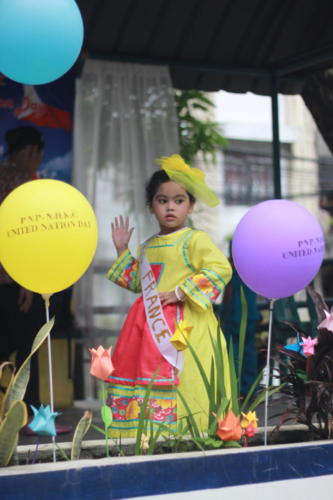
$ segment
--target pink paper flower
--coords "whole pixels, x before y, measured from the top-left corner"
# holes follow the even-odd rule
[[[101,345],[97,349],[89,348],[89,350],[92,356],[90,368],[90,374],[104,381],[114,370],[114,368],[111,359],[111,351],[112,347],[109,347],[109,349],[104,349]]]
[[[314,354],[314,346],[318,343],[318,339],[316,338],[312,339],[310,336],[306,337],[308,338],[302,337],[302,342],[299,344],[303,346],[303,352],[304,356],[310,356]]]
[[[325,315],[325,319],[316,327],[319,329],[324,329],[324,328],[333,332],[333,315],[332,311],[331,313],[326,310],[324,310]]]

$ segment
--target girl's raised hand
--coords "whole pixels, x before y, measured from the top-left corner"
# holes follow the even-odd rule
[[[112,235],[112,239],[117,251],[118,256],[122,254],[126,250],[128,249],[128,244],[134,229],[133,227],[129,229],[129,218],[128,216],[124,218],[123,216],[118,216],[120,217],[115,217],[114,221],[111,224]]]

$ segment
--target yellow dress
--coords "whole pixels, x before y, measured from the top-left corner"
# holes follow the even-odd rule
[[[212,350],[209,332],[215,339],[218,331],[221,335],[226,393],[230,396],[230,384],[228,360],[225,341],[213,311],[212,303],[222,291],[231,277],[232,271],[229,262],[222,252],[214,245],[206,232],[185,228],[170,234],[155,236],[150,240],[146,249],[146,256],[154,273],[159,292],[173,291],[178,285],[187,296],[181,304],[182,310],[182,319],[193,326],[189,340],[204,367],[209,378]],[[109,402],[115,419],[111,427],[111,435],[115,436],[120,434],[124,437],[134,436],[136,432],[140,408],[145,392],[146,386],[161,360],[149,333],[147,328],[142,298],[134,303],[122,330],[112,357],[115,371],[110,377]],[[171,367],[163,368],[160,378],[155,381],[153,392],[150,396],[156,417],[154,421],[175,422],[176,418],[170,418],[176,414],[178,419],[187,413],[173,387],[179,382],[179,388],[198,424],[201,430],[206,431],[208,419],[208,400],[203,383],[190,350],[184,351],[184,368],[179,377],[173,377]],[[141,292],[139,263],[127,250],[116,261],[107,274],[108,279],[123,287],[135,292]],[[172,311],[169,313],[165,307],[164,314],[173,332]]]

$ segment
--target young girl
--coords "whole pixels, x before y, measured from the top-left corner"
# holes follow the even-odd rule
[[[216,337],[218,326],[211,304],[223,290],[232,273],[228,260],[205,232],[186,227],[187,216],[192,212],[196,198],[209,206],[215,206],[220,202],[206,184],[203,173],[198,169],[189,167],[178,154],[158,159],[161,169],[153,174],[146,187],[146,199],[148,207],[159,223],[160,232],[149,239],[139,248],[138,259],[132,257],[127,247],[134,229],[129,227],[128,218],[117,217],[112,224],[112,238],[117,250],[118,258],[107,274],[108,279],[120,286],[142,294],[133,305],[125,322],[112,357],[115,370],[109,378],[110,385],[108,402],[113,412],[111,435],[126,437],[135,436],[140,416],[140,410],[147,387],[155,373],[155,380],[149,399],[150,418],[156,423],[166,423],[176,432],[178,419],[186,413],[174,387],[179,388],[198,424],[203,431],[207,430],[208,414],[208,401],[202,381],[194,360],[185,340],[187,337],[209,376],[212,350],[209,332]],[[230,382],[228,376],[228,362],[223,334],[220,331],[224,353],[226,392],[230,395]]]

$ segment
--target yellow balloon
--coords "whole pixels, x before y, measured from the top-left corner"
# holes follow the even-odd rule
[[[50,294],[63,290],[77,281],[88,268],[94,256],[97,245],[98,234],[96,217],[92,208],[88,201],[76,188],[62,181],[45,179],[41,179],[24,183],[9,194],[0,206],[0,262],[13,280],[29,290],[43,294]]]

